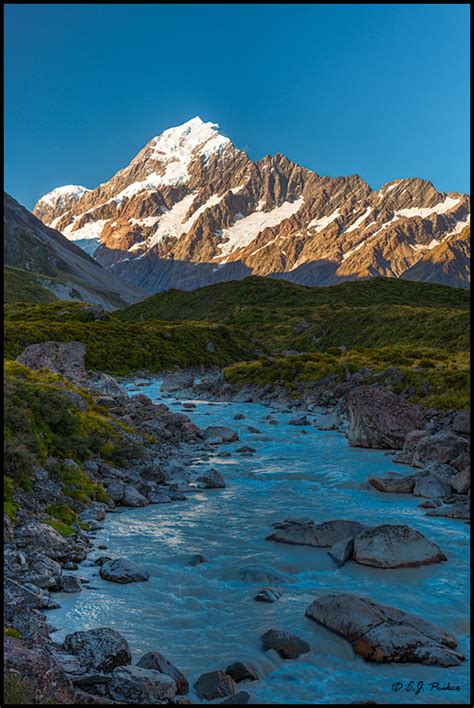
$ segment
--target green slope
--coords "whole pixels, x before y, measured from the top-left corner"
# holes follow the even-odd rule
[[[57,301],[57,297],[51,292],[37,283],[37,275],[21,270],[9,267],[4,267],[4,303],[10,303],[21,302],[30,303],[45,304]]]
[[[334,346],[381,346],[391,344],[412,344],[463,350],[468,348],[469,336],[469,293],[459,289],[433,284],[378,278],[360,282],[348,282],[330,287],[306,287],[279,280],[250,277],[243,280],[218,284],[189,292],[173,290],[158,294],[115,313],[119,320],[135,322],[154,320],[186,320],[219,322],[241,329],[257,338],[271,350],[295,349],[299,351],[319,350]]]

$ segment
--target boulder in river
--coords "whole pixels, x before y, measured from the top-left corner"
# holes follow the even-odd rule
[[[117,667],[131,663],[131,653],[127,642],[123,636],[113,629],[107,628],[99,628],[91,630],[75,632],[66,636],[62,648],[68,653],[78,656],[83,665],[98,671],[110,672]]]
[[[137,666],[142,668],[155,670],[169,676],[175,681],[178,695],[186,695],[189,691],[189,683],[183,674],[169,661],[160,653],[155,651],[151,651],[143,655],[137,663]]]
[[[453,650],[458,646],[456,640],[448,633],[423,619],[395,608],[379,604],[365,597],[342,593],[325,594],[315,600],[306,610],[305,614],[322,626],[348,640],[357,654],[367,661],[380,663],[405,662],[444,666],[459,666],[464,659],[463,655]]]
[[[412,475],[402,475],[388,472],[386,477],[380,477],[373,475],[369,476],[368,481],[370,486],[379,491],[387,493],[397,493],[412,494],[415,484],[415,477]]]
[[[194,687],[199,698],[210,701],[220,697],[230,696],[235,694],[235,685],[234,680],[223,671],[214,671],[202,674],[194,685]]]
[[[134,562],[124,558],[118,558],[105,562],[100,569],[100,576],[104,579],[113,582],[123,584],[147,581],[149,578],[149,573]]]
[[[142,507],[147,505],[151,502],[142,494],[138,490],[134,485],[127,484],[124,489],[122,498],[121,502],[124,506],[137,507]]]
[[[239,439],[238,433],[230,428],[222,426],[208,426],[204,431],[204,439],[209,442],[212,440],[218,440],[224,443],[229,443],[238,441]],[[216,444],[215,442],[212,444]]]
[[[111,681],[108,687],[108,693],[113,700],[131,704],[153,704],[165,702],[169,699],[173,699],[177,692],[176,683],[171,677],[161,672],[132,665],[115,668],[111,676]]]
[[[296,659],[301,655],[310,651],[310,647],[308,643],[295,635],[282,631],[271,629],[266,632],[262,637],[262,646],[264,651],[272,649],[278,653],[284,659]]]
[[[393,393],[377,386],[358,386],[348,392],[345,400],[348,411],[350,423],[348,434],[349,442],[351,446],[383,449],[401,449],[408,432],[424,427],[424,416],[420,407]]]
[[[416,567],[448,560],[442,550],[435,544],[431,542],[421,533],[405,525],[381,525],[360,534],[354,538],[353,559],[360,564],[374,567],[387,568]]]
[[[272,603],[277,601],[284,595],[281,589],[277,587],[265,587],[260,590],[254,598],[255,601],[259,602]]]
[[[200,488],[207,489],[220,488],[224,488],[225,484],[224,479],[222,475],[217,469],[212,468],[196,479],[200,487]]]
[[[82,586],[80,580],[76,576],[70,575],[62,575],[61,580],[61,588],[63,592],[70,593],[82,592]]]
[[[320,524],[316,524],[310,519],[305,518],[301,519],[288,519],[282,522],[278,522],[273,525],[275,532],[266,538],[271,541],[296,545],[308,545],[316,547],[330,547],[339,541],[348,537],[354,536],[369,528],[369,527],[356,521],[348,520],[331,520]]]
[[[449,494],[451,490],[451,484],[440,479],[432,474],[420,474],[416,476],[414,485],[413,494],[418,497],[433,498],[438,498],[443,497]]]
[[[328,552],[330,556],[334,561],[338,567],[342,567],[348,560],[352,558],[354,545],[354,537],[346,537],[333,545]]]
[[[230,676],[236,683],[247,680],[252,681],[258,680],[258,676],[254,668],[251,666],[242,662],[238,661],[230,665],[225,669],[225,673]]]

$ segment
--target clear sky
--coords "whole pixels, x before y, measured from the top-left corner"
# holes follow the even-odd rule
[[[150,138],[197,115],[218,123],[236,146],[245,149],[253,160],[277,151],[324,176],[359,174],[375,189],[391,179],[417,176],[431,180],[441,191],[469,191],[469,9],[468,5],[382,5],[52,5],[7,5],[5,9],[5,189],[30,209],[42,194],[61,184],[81,184],[92,189],[127,164]]]

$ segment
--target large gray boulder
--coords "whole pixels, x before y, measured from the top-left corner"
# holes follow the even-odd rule
[[[444,481],[433,474],[421,474],[416,476],[413,492],[414,496],[428,498],[439,498],[450,494],[451,486],[449,482]]]
[[[138,490],[135,486],[131,484],[127,484],[124,489],[123,494],[121,501],[121,505],[132,507],[142,507],[147,505],[151,502],[142,494]]]
[[[216,469],[212,468],[196,479],[199,484],[199,487],[204,489],[223,488],[226,486],[222,474]]]
[[[353,559],[360,564],[374,567],[385,568],[414,567],[448,560],[442,550],[435,544],[431,542],[421,533],[405,525],[381,525],[360,534],[354,538]]]
[[[349,391],[345,399],[349,416],[350,424],[348,435],[350,445],[358,447],[389,449],[401,449],[408,432],[424,427],[424,415],[419,407],[385,389],[374,386],[360,386]]]
[[[408,494],[412,493],[415,485],[415,477],[412,475],[400,475],[389,471],[386,476],[382,477],[371,475],[368,479],[368,484],[378,491],[386,493],[399,493]]]
[[[117,668],[112,672],[111,681],[108,687],[108,693],[113,700],[131,704],[153,704],[167,702],[176,696],[177,690],[175,681],[169,676],[152,669],[147,669],[131,665]]]
[[[348,537],[353,537],[370,527],[356,521],[348,520],[331,520],[320,524],[316,524],[310,519],[304,518],[302,519],[288,519],[282,522],[278,522],[273,525],[275,532],[267,537],[267,540],[271,540],[276,542],[297,545],[306,545],[318,547],[331,547],[336,543]]]
[[[71,380],[79,383],[84,381],[87,376],[84,362],[86,349],[82,343],[78,342],[67,343],[54,341],[50,341],[42,343],[28,345],[23,352],[17,357],[16,361],[21,364],[35,370],[46,368]]]
[[[451,479],[451,486],[457,493],[462,494],[466,494],[470,489],[470,470],[467,466],[465,469],[455,475]]]
[[[159,652],[153,651],[143,655],[137,663],[137,666],[141,668],[154,670],[171,677],[176,682],[177,695],[186,695],[189,691],[189,683],[183,674],[169,661]]]
[[[470,435],[470,411],[463,410],[458,412],[453,421],[452,428],[454,432],[463,435]]]
[[[421,437],[413,451],[412,462],[415,466],[423,466],[430,463],[445,464],[450,464],[462,454],[469,452],[470,446],[469,442],[464,438],[449,431],[443,430],[432,435],[426,435]]]
[[[258,680],[258,676],[254,668],[248,664],[238,661],[230,665],[225,669],[225,673],[230,676],[237,683],[245,680],[254,681]]]
[[[457,646],[456,640],[448,633],[423,619],[394,608],[376,603],[365,597],[342,593],[324,595],[314,601],[306,610],[305,614],[322,626],[343,637],[351,643],[355,653],[367,661],[380,663],[405,662],[444,666],[458,666],[465,658],[454,650]]]
[[[204,431],[204,439],[211,442],[211,444],[225,443],[229,443],[238,441],[239,437],[237,432],[230,428],[222,426],[208,426]]]
[[[194,685],[194,687],[199,698],[210,701],[220,697],[230,696],[235,694],[235,684],[232,678],[222,671],[214,671],[202,674]]]
[[[88,668],[104,672],[111,672],[117,667],[131,663],[131,653],[127,642],[123,636],[113,629],[107,628],[98,628],[93,630],[75,632],[66,636],[62,648],[68,653],[78,656],[82,664]]]
[[[272,649],[278,653],[284,659],[296,659],[301,655],[310,651],[310,647],[308,643],[295,635],[282,631],[271,629],[266,632],[262,637],[262,647],[264,651]]]
[[[17,528],[15,535],[15,539],[19,548],[27,548],[30,555],[43,554],[49,558],[55,560],[62,560],[68,555],[69,551],[68,542],[53,528],[47,524],[32,522]]]
[[[342,567],[347,561],[351,559],[353,555],[354,543],[354,537],[347,537],[337,542],[332,546],[328,552],[329,555],[334,561],[338,567]]]
[[[130,583],[147,581],[149,578],[149,573],[134,562],[124,558],[119,558],[105,562],[101,567],[99,573],[102,578],[109,581],[121,584],[126,584]]]
[[[174,392],[192,387],[194,383],[194,375],[187,372],[172,372],[164,375],[160,388],[161,392],[171,393]]]

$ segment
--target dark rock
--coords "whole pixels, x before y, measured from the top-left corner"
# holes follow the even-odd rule
[[[235,695],[235,684],[232,678],[221,671],[214,671],[202,674],[194,685],[194,687],[199,698],[209,701],[220,697]]]
[[[267,540],[296,545],[308,545],[318,547],[330,547],[339,541],[351,536],[354,536],[368,528],[367,526],[358,522],[349,520],[333,520],[316,525],[312,520],[304,518],[305,519],[288,519],[284,521],[273,524],[276,532],[267,537]]]
[[[82,592],[82,586],[80,580],[76,576],[68,575],[63,575],[61,579],[61,588],[63,592],[70,593]]]
[[[359,564],[382,568],[414,567],[448,560],[442,550],[436,545],[431,542],[421,533],[405,525],[381,525],[355,536],[353,550],[353,559]]]
[[[149,580],[149,573],[132,561],[123,558],[119,558],[105,562],[101,567],[100,576],[104,579],[113,582],[124,584],[135,582],[141,582]]]
[[[283,596],[283,593],[281,589],[277,587],[265,587],[260,590],[254,598],[255,601],[262,602],[271,603],[275,602]]]
[[[25,349],[17,358],[16,361],[21,364],[35,370],[46,368],[73,381],[82,382],[86,379],[86,372],[84,360],[86,348],[81,342],[74,342],[68,343],[52,341],[42,343],[29,345]]]
[[[296,659],[301,655],[310,651],[310,647],[308,643],[294,635],[277,630],[272,629],[267,631],[262,637],[262,646],[264,651],[271,649],[275,650],[283,659]]]
[[[328,552],[330,556],[334,561],[338,567],[342,567],[347,561],[351,559],[353,555],[354,541],[354,537],[348,537],[337,542],[332,546]]]
[[[225,483],[221,473],[216,470],[212,468],[202,475],[196,479],[200,487],[206,489],[221,488],[225,488]]]
[[[189,691],[189,683],[182,673],[169,661],[159,652],[148,652],[141,657],[137,664],[140,668],[151,669],[160,672],[169,676],[175,681],[178,695],[186,695]]]
[[[387,493],[400,493],[409,494],[413,492],[415,481],[415,477],[412,475],[398,475],[394,473],[387,473],[386,477],[369,476],[368,481],[369,485],[379,491]]]
[[[220,440],[225,443],[229,443],[234,442],[239,440],[239,437],[236,431],[235,431],[230,428],[222,426],[208,426],[204,431],[204,439],[209,441],[210,440]]]
[[[108,692],[111,698],[118,701],[133,704],[153,704],[167,702],[167,699],[172,699],[176,694],[177,690],[175,681],[169,676],[154,670],[131,665],[132,666],[123,666],[113,670],[110,683],[108,687]]]
[[[360,386],[349,391],[346,397],[346,401],[350,424],[348,435],[349,442],[352,446],[387,449],[401,449],[406,436],[410,431],[422,428],[424,424],[424,416],[420,408],[401,397],[387,390],[374,386]]]
[[[444,666],[458,666],[465,658],[453,650],[458,644],[453,637],[443,630],[420,618],[397,609],[376,603],[364,597],[341,593],[323,595],[312,603],[306,610],[305,614],[322,626],[348,640],[357,654],[367,661],[382,663],[400,662],[419,663]]]
[[[247,680],[254,681],[258,680],[258,676],[256,672],[253,667],[249,665],[242,662],[235,662],[227,667],[225,670],[225,673],[230,676],[236,683]]]
[[[83,665],[96,671],[111,672],[117,667],[131,663],[131,653],[127,641],[115,630],[108,628],[98,628],[93,630],[75,632],[66,636],[62,648],[67,652],[78,656]]]

